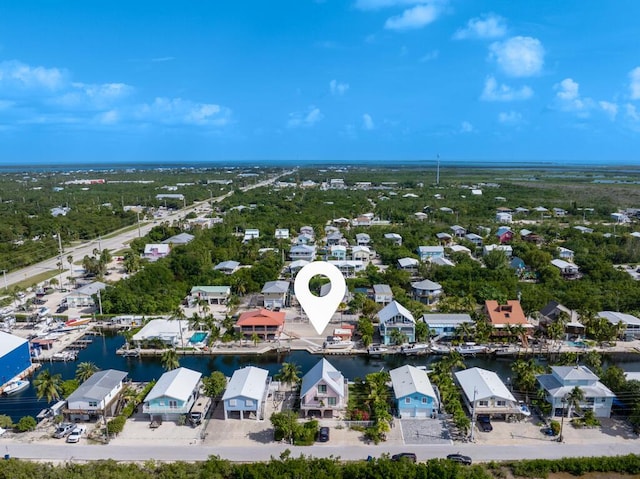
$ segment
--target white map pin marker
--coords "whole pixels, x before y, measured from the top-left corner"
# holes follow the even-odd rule
[[[304,266],[297,274],[294,285],[294,290],[297,300],[301,305],[318,334],[322,333],[336,311],[346,292],[346,283],[342,274],[338,268],[329,263],[321,261],[315,261]],[[329,278],[331,285],[330,291],[327,295],[319,297],[313,294],[309,288],[309,282],[315,275],[321,275]]]

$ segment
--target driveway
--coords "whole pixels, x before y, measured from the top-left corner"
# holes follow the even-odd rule
[[[434,419],[427,418],[423,419],[402,419],[398,421],[402,430],[402,436],[405,444],[412,445],[453,444],[451,437],[444,421],[440,419]]]

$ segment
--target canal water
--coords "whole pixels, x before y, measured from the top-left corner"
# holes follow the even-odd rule
[[[61,374],[64,380],[74,378],[77,365],[81,362],[92,362],[100,369],[113,369],[128,371],[130,379],[137,382],[151,381],[160,377],[163,373],[160,357],[127,358],[116,355],[115,351],[124,345],[124,338],[119,335],[107,335],[103,336],[90,336],[93,342],[79,352],[77,361],[43,363],[41,370],[46,368],[54,374]],[[208,375],[213,371],[220,371],[227,376],[231,376],[235,370],[247,366],[256,366],[268,370],[271,376],[279,372],[282,362],[292,362],[298,365],[302,374],[310,370],[321,357],[304,351],[294,351],[284,354],[272,353],[260,355],[251,354],[249,346],[246,354],[240,355],[197,356],[193,355],[180,356],[180,365],[200,372],[204,375]],[[363,377],[369,373],[384,370],[389,370],[407,364],[427,367],[440,358],[434,355],[418,356],[390,355],[383,358],[372,358],[365,355],[330,355],[326,358],[350,380]],[[38,400],[32,383],[29,388],[15,395],[0,398],[0,414],[8,414],[15,421],[26,415],[36,416],[40,411],[48,406],[46,399]],[[507,384],[511,373],[511,358],[479,357],[465,358],[466,367],[480,367],[495,371]],[[615,362],[626,371],[640,372],[640,355],[628,354],[610,358],[608,362]]]

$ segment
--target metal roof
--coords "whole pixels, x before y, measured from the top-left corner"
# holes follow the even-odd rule
[[[410,365],[404,365],[404,366],[391,370],[390,374],[396,399],[400,399],[407,396],[417,393],[434,398],[436,398],[435,392],[426,372]]]
[[[0,332],[0,357],[2,357],[14,350],[20,346],[28,342],[27,340],[4,332]]]
[[[459,371],[454,373],[456,378],[469,402],[480,400],[484,400],[492,397],[504,399],[510,401],[515,401],[515,399],[502,381],[495,372],[475,367],[465,370]]]
[[[84,401],[102,401],[125,379],[128,373],[118,370],[111,369],[103,371],[98,371],[80,385],[67,399],[68,403]]]
[[[144,400],[146,402],[163,397],[167,397],[186,402],[197,387],[202,374],[199,372],[182,367],[167,372],[163,374],[148,394]]]
[[[264,395],[268,375],[268,371],[257,367],[250,366],[235,371],[222,398],[223,401],[239,397],[243,397],[260,401]]]
[[[415,323],[415,320],[411,312],[399,303],[394,300],[377,313],[381,323],[386,323],[390,319],[396,316],[396,315],[400,315],[408,319],[413,323]]]
[[[323,358],[317,362],[311,370],[304,375],[301,386],[301,396],[304,396],[323,379],[325,384],[340,397],[344,397],[344,375],[326,360]]]

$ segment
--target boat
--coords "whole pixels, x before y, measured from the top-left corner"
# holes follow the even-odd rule
[[[65,322],[65,326],[68,327],[74,327],[87,325],[90,321],[90,318],[74,318]]]
[[[429,345],[427,344],[414,343],[409,345],[404,345],[400,348],[401,353],[409,355],[420,354],[426,354],[429,349]]]
[[[518,355],[520,352],[520,347],[518,346],[504,346],[495,350],[496,357],[497,356],[511,356]]]
[[[478,354],[485,353],[487,350],[486,346],[482,345],[478,345],[475,343],[466,343],[455,347],[455,351],[462,355],[473,355]]]
[[[430,347],[430,351],[434,354],[448,354],[451,352],[451,348],[448,346],[441,344],[431,344]]]
[[[122,351],[122,356],[125,357],[140,357],[140,349],[138,348],[134,349],[126,349]]]
[[[343,340],[338,337],[334,337],[334,338],[324,343],[323,346],[324,349],[341,350],[345,350],[352,349],[354,345],[354,342],[349,340]]]
[[[368,354],[372,356],[379,356],[383,354],[385,354],[389,352],[388,348],[381,345],[373,345],[368,348]]]
[[[531,414],[531,412],[527,405],[522,401],[521,400],[518,404],[518,406],[519,412],[525,416],[530,416]]]
[[[68,350],[67,350],[55,353],[50,357],[54,361],[75,361],[77,358],[77,352]]]
[[[3,393],[5,395],[11,395],[16,394],[28,388],[31,383],[27,380],[14,379],[4,388]]]

